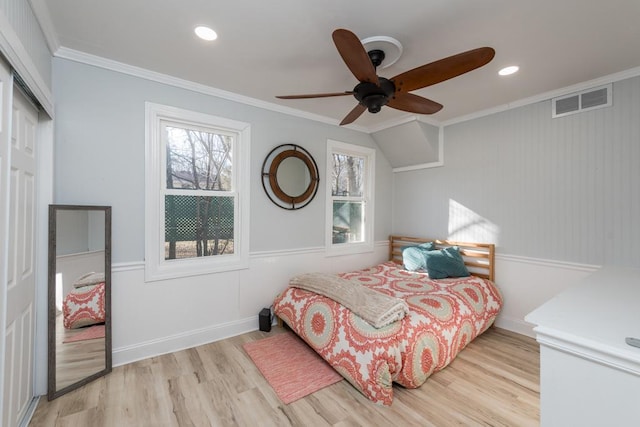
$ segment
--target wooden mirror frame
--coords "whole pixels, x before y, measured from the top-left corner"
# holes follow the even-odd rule
[[[59,205],[49,205],[49,212],[48,272],[48,395],[48,400],[52,400],[111,372],[112,368],[111,304],[111,206]],[[60,389],[56,389],[56,283],[57,213],[64,210],[69,211],[85,210],[90,211],[104,211],[104,253],[105,297],[104,303],[105,315],[105,368]]]
[[[266,194],[272,202],[283,209],[292,210],[300,209],[310,203],[317,193],[319,180],[319,174],[317,164],[309,152],[300,146],[295,144],[284,144],[274,148],[267,156],[263,162],[262,171],[262,183]],[[278,181],[277,172],[283,161],[290,158],[299,158],[304,164],[309,174],[309,183],[304,192],[298,195],[291,195],[286,193]]]

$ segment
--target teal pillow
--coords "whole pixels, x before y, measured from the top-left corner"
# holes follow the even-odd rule
[[[413,271],[422,270],[426,269],[426,253],[430,251],[434,248],[433,242],[428,242],[415,246],[408,246],[402,248],[402,255],[404,267],[406,270]]]
[[[460,254],[458,246],[453,246],[437,250],[435,250],[426,252],[426,269],[430,278],[433,279],[440,279],[448,277],[468,277],[470,274],[464,263],[464,260]]]

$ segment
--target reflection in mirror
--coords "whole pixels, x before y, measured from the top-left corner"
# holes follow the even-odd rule
[[[111,371],[111,327],[110,306],[111,264],[111,207],[100,206],[51,205],[49,209],[49,372],[48,397],[52,399],[81,386]]]
[[[311,202],[317,192],[319,179],[317,164],[311,155],[303,148],[294,144],[284,144],[275,148],[268,154],[263,163],[262,176],[263,187],[270,200],[275,204],[284,209],[293,210],[302,208]]]
[[[276,172],[277,180],[282,190],[288,195],[295,197],[302,195],[305,192],[309,185],[311,176],[309,171],[306,166],[305,162],[301,159],[296,157],[288,157],[281,162]]]

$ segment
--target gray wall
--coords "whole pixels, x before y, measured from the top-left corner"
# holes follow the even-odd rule
[[[87,252],[89,249],[89,219],[87,211],[73,210],[58,210],[56,217],[56,256]]]
[[[105,213],[101,211],[71,210],[58,210],[56,220],[56,256],[81,253],[89,251],[105,250]]]
[[[431,124],[425,123],[415,120],[372,133],[372,136],[389,161],[393,168],[397,168],[437,162],[440,160],[439,145],[439,127]]]
[[[374,141],[366,134],[258,108],[55,57],[53,71],[54,92],[56,103],[55,156],[55,203],[68,204],[96,204],[113,206],[113,262],[135,262],[144,260],[144,242],[145,100],[251,123],[251,198],[250,251],[255,252],[324,246],[326,140],[331,139],[376,148]],[[308,206],[298,211],[286,211],[272,204],[263,191],[260,174],[263,160],[274,147],[284,143],[296,143],[308,150],[316,160],[321,174],[318,195]],[[392,177],[391,167],[382,154],[378,151],[376,169],[376,184],[375,240],[386,240],[391,228],[391,199]]]
[[[443,236],[474,241],[492,241],[496,243],[498,253],[527,257],[597,265],[608,264],[640,266],[640,78],[636,77],[613,84],[613,106],[555,119],[551,119],[551,101],[546,101],[448,126],[444,130],[444,167],[395,174],[393,232]]]

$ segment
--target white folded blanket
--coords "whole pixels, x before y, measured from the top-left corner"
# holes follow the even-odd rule
[[[383,294],[354,281],[347,280],[334,275],[322,273],[307,273],[293,277],[290,281],[290,286],[310,291],[332,299],[346,307],[376,328],[380,328],[403,318],[408,311],[408,306],[404,300]]]

